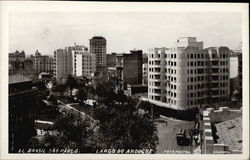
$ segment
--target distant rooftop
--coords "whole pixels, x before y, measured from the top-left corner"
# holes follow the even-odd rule
[[[23,75],[19,74],[15,74],[13,75],[9,75],[9,84],[19,83],[24,82],[32,81],[32,80],[28,78]]]
[[[216,134],[218,135],[219,139],[217,140],[219,144],[223,144],[228,145],[230,150],[233,150],[242,151],[242,117],[239,117],[226,121],[216,124],[215,124],[217,132]]]

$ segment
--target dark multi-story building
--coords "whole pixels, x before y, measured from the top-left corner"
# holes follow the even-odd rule
[[[116,73],[117,79],[117,91],[121,90],[122,91],[127,89],[127,84],[142,84],[142,50],[132,50],[131,49],[130,54],[117,54],[116,57],[116,69],[117,75]]]
[[[90,49],[90,53],[95,54],[96,56],[96,67],[99,68],[106,67],[106,39],[103,37],[98,36],[94,36],[94,38],[93,36],[91,40],[90,38],[90,43],[89,45]]]
[[[19,74],[14,74],[9,76],[9,152],[12,153],[17,153],[19,149],[27,149],[27,144],[31,137],[35,135],[36,135],[36,131],[34,127],[34,109],[36,102],[37,89],[32,87],[32,80],[31,80],[24,76]]]
[[[90,53],[95,55],[96,59],[96,68],[95,77],[95,81],[101,82],[102,81],[106,81],[107,79],[107,70],[106,51],[107,53],[106,45],[107,43],[105,38],[100,36],[95,36],[90,39],[89,47],[90,49]]]
[[[112,54],[107,54],[107,67],[115,67],[116,65],[116,53],[110,53]]]

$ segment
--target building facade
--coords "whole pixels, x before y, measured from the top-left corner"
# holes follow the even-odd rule
[[[103,37],[95,36],[91,38],[90,41],[89,48],[90,46],[90,52],[91,54],[95,54],[96,56],[96,65],[97,69],[99,68],[106,67],[106,39]]]
[[[95,55],[92,54],[88,52],[88,48],[82,45],[76,45],[75,43],[75,46],[71,46],[67,47],[64,49],[59,49],[54,52],[54,76],[58,79],[66,79],[69,74],[73,75],[74,76],[87,76],[85,77],[93,76],[93,72],[94,74],[96,70],[96,62]]]
[[[147,85],[148,85],[148,63],[143,63],[142,66],[143,73],[142,78],[142,84]]]
[[[19,74],[14,74],[9,76],[9,153],[17,153],[19,149],[28,149],[28,148],[27,144],[31,137],[36,135],[36,131],[34,125],[34,108],[36,104],[36,100],[37,90],[36,88],[32,88],[32,80],[29,79]]]
[[[96,72],[96,60],[95,55],[88,52],[84,52],[82,55],[82,75],[86,77],[93,77],[95,72]]]
[[[41,55],[37,49],[35,55],[33,59],[34,60],[33,62],[33,66],[36,73],[46,72],[47,73],[53,74],[53,72],[54,62],[53,57],[50,57],[46,55]]]
[[[127,88],[127,84],[142,84],[142,50],[132,50],[131,49],[130,54],[117,54],[116,56],[116,60],[117,82],[117,90],[126,90]]]
[[[107,67],[115,67],[116,65],[116,53],[111,53],[113,54],[109,54],[105,55],[107,56]]]
[[[71,74],[72,67],[71,67],[72,62],[71,57],[69,52],[67,52],[67,48],[65,49],[58,49],[55,51],[54,52],[54,77],[58,80],[60,81],[64,79],[70,74]]]
[[[196,37],[183,37],[178,39],[175,47],[169,48],[154,48],[149,50],[148,63],[148,97],[149,101],[159,106],[179,110],[187,110],[195,108],[204,103],[217,103],[229,101],[229,49],[225,47],[203,49],[203,42],[196,42]]]
[[[77,76],[82,76],[82,71],[83,73],[82,68],[83,70],[82,63],[83,65],[82,59],[82,55],[84,48],[80,46],[76,46],[71,50],[72,60],[72,75]]]
[[[18,50],[13,53],[9,53],[9,62],[14,62],[19,61],[23,62],[25,59],[25,52],[23,51],[19,52]]]
[[[9,53],[9,73],[12,74],[20,70],[23,70],[24,69],[25,53],[24,51],[18,52],[20,51],[17,51],[13,53]]]

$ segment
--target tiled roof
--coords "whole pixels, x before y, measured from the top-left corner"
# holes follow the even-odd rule
[[[226,121],[216,124],[215,124],[217,132],[216,134],[218,135],[219,139],[218,138],[218,143],[224,144],[229,146],[229,149],[232,150],[242,151],[242,117],[237,117],[239,118],[236,118]]]

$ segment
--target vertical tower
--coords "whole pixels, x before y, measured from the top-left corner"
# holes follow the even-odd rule
[[[106,67],[106,39],[103,37],[98,36],[94,36],[94,38],[93,36],[91,40],[90,38],[90,53],[95,54],[96,56],[96,64],[97,72],[101,70],[101,69]]]
[[[83,70],[82,65],[82,55],[84,51],[84,46],[81,46],[75,45],[73,49],[71,50],[72,60],[72,75],[77,76],[82,76],[82,71],[83,73],[82,68]]]

